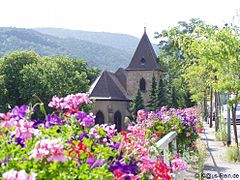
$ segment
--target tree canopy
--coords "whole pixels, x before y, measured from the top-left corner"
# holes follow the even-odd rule
[[[82,60],[78,59],[74,59],[66,57],[41,57],[37,54],[33,52],[23,51],[18,51],[5,55],[1,60],[1,72],[0,81],[1,91],[3,92],[0,96],[2,100],[1,103],[2,109],[6,109],[6,104],[9,104],[10,106],[21,105],[25,103],[32,103],[37,102],[33,95],[37,96],[43,103],[47,104],[50,100],[51,97],[55,95],[60,96],[65,96],[69,94],[88,91],[90,85],[99,74],[99,70],[94,68],[89,68],[86,62]]]

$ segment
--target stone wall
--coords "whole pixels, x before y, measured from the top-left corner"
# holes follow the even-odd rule
[[[150,99],[149,97],[151,89],[153,73],[155,75],[156,81],[158,85],[160,79],[162,75],[160,71],[127,71],[127,91],[129,97],[130,95],[131,99],[136,95],[136,94],[139,88],[140,81],[143,77],[145,79],[146,83],[146,91],[142,92],[142,97],[143,95],[145,106]]]
[[[122,129],[124,129],[126,128],[128,124],[124,123],[125,116],[126,117],[130,115],[128,110],[129,108],[129,102],[123,101],[105,101],[107,100],[102,101],[98,100],[94,102],[94,106],[95,105],[93,112],[95,116],[97,112],[100,111],[104,114],[104,123],[111,124],[115,123],[114,122],[114,112],[115,114],[118,110],[120,112],[122,117],[121,124]]]

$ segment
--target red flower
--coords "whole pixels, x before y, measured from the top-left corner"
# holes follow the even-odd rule
[[[80,142],[76,145],[75,143],[71,141],[71,142],[68,143],[73,147],[69,152],[68,150],[68,156],[71,156],[72,153],[78,154],[77,155],[79,159],[82,153],[87,153],[89,158],[92,158],[93,157],[91,152],[87,150],[89,149],[88,148],[87,145],[81,142]]]
[[[162,134],[162,133],[158,131],[159,132],[156,132],[157,137],[158,136],[161,136]]]
[[[113,172],[114,176],[114,180],[124,180],[124,179],[123,175],[126,174],[122,172],[118,169],[115,169]]]
[[[120,134],[124,136],[123,141],[129,143],[131,142],[131,139],[127,137],[127,132],[125,131],[121,131]]]
[[[162,160],[163,159],[158,159],[155,163],[153,171],[154,176],[154,180],[171,180],[171,177],[169,173],[170,173],[170,167],[165,164]]]

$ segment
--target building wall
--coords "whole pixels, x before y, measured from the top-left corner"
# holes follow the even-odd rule
[[[144,103],[147,104],[147,101],[148,103],[150,99],[149,97],[151,89],[153,73],[156,79],[157,85],[162,75],[160,71],[127,71],[127,91],[129,97],[130,95],[131,99],[136,95],[136,94],[139,88],[140,82],[141,79],[144,78],[146,83],[146,91],[141,93],[144,99]]]
[[[128,124],[124,123],[125,117],[129,116],[130,115],[128,110],[129,106],[129,102],[121,101],[101,101],[99,100],[94,102],[95,107],[93,111],[93,112],[95,116],[97,112],[100,111],[104,114],[104,123],[111,124],[115,123],[114,122],[114,113],[118,111],[120,112],[122,117],[121,124],[122,129],[126,129],[126,128]]]

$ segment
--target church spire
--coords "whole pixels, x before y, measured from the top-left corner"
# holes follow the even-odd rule
[[[157,61],[157,57],[155,52],[149,39],[146,33],[146,27],[144,27],[144,33],[139,43],[135,52],[129,65],[126,70],[160,70],[160,67]]]

